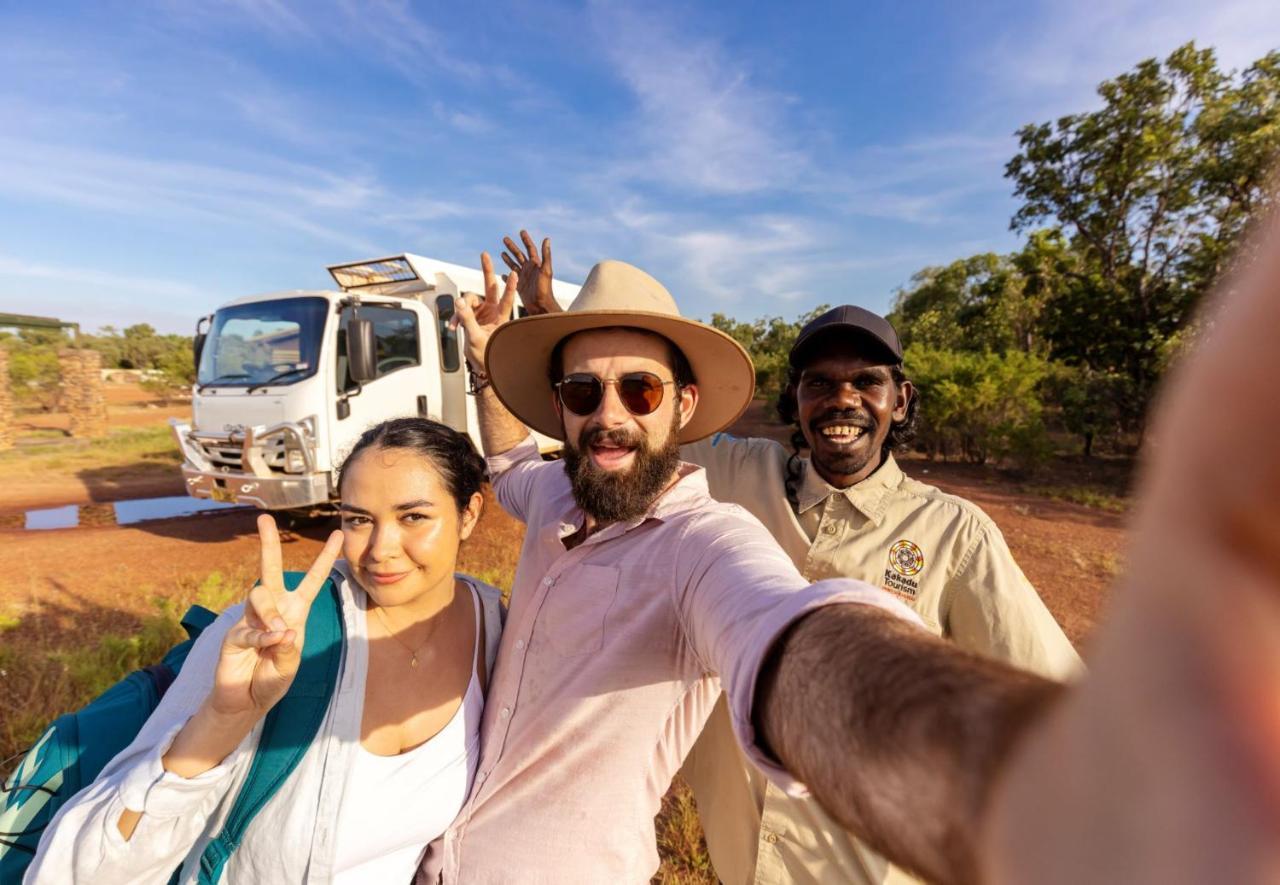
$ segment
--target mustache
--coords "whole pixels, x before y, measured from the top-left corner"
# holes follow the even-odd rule
[[[865,431],[873,431],[876,427],[876,421],[868,414],[854,411],[836,410],[830,410],[808,422],[811,428],[815,428],[829,424],[842,424],[857,427]]]
[[[646,440],[639,433],[623,428],[606,429],[598,427],[584,427],[579,436],[578,442],[579,450],[584,450],[591,445],[602,444],[632,448],[644,448]]]

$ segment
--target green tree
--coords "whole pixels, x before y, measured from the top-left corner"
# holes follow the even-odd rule
[[[1192,129],[1201,149],[1198,167],[1198,189],[1213,225],[1198,238],[1186,269],[1196,286],[1204,289],[1224,271],[1227,258],[1237,250],[1249,221],[1265,212],[1275,191],[1272,172],[1280,152],[1280,50],[1271,52],[1243,71],[1238,84],[1229,84],[1207,100]]]
[[[1051,259],[1041,267],[1045,295],[1040,327],[1053,357],[1103,375],[1120,374],[1132,381],[1133,394],[1123,406],[1122,422],[1141,432],[1147,405],[1163,368],[1171,339],[1177,336],[1251,215],[1264,204],[1266,170],[1280,145],[1277,129],[1280,59],[1273,52],[1236,79],[1218,69],[1213,52],[1187,44],[1174,51],[1163,63],[1151,58],[1098,88],[1103,107],[1019,130],[1020,150],[1005,169],[1023,203],[1010,224],[1025,231],[1047,220],[1056,224],[1068,249],[1040,255]],[[1040,248],[1055,245],[1042,237]]]
[[[9,382],[16,398],[20,404],[37,407],[45,411],[51,411],[57,407],[59,392],[59,371],[58,350],[70,345],[71,341],[63,331],[25,329],[16,336],[6,334],[0,341],[0,345],[9,350]]]
[[[1039,293],[1028,286],[1029,279],[1014,257],[985,253],[956,261],[947,266],[926,268],[913,276],[911,287],[899,291],[890,317],[905,345],[918,344],[935,349],[1003,352],[1007,350],[1033,351],[1039,347],[1035,329],[1042,305]]]
[[[741,344],[751,357],[756,371],[757,394],[775,398],[786,383],[790,350],[803,325],[828,310],[830,306],[823,304],[802,315],[795,321],[789,322],[780,317],[761,318],[752,322],[741,322],[719,313],[712,314],[710,325],[728,334]]]

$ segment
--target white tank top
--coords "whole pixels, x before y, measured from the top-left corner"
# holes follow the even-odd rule
[[[425,743],[397,756],[380,756],[358,746],[353,756],[338,814],[333,883],[343,885],[362,883],[411,882],[426,846],[447,829],[461,809],[469,793],[478,762],[480,723],[484,698],[475,662],[480,649],[480,627],[483,614],[476,591],[471,588],[477,624],[472,676],[461,703],[448,723]]]

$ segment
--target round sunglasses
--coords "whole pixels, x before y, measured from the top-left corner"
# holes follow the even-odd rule
[[[633,415],[640,416],[651,414],[659,407],[663,399],[665,385],[678,384],[674,381],[663,381],[657,375],[647,372],[627,373],[616,379],[604,379],[589,373],[574,373],[566,376],[554,385],[563,406],[575,415],[586,416],[593,414],[600,406],[607,385],[616,385],[619,397],[625,408]]]

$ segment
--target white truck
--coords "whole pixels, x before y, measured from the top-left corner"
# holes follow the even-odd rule
[[[361,433],[374,424],[397,416],[427,416],[468,434],[479,444],[475,398],[468,396],[461,329],[448,328],[459,292],[484,292],[481,270],[407,254],[328,267],[338,291],[291,291],[252,296],[233,301],[198,322],[194,344],[197,370],[192,423],[170,422],[185,463],[181,467],[190,496],[275,510],[325,510],[337,499],[336,469]],[[553,294],[564,307],[576,296],[579,287],[556,281]]]

